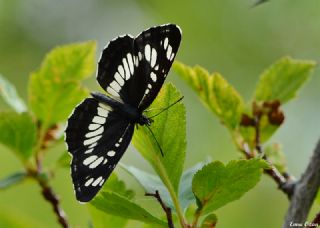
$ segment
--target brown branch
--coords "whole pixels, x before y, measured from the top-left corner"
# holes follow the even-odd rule
[[[306,169],[297,183],[293,194],[291,200],[289,208],[286,215],[285,222],[282,228],[289,228],[291,223],[296,223],[303,224],[305,223],[310,210],[320,185],[320,140],[319,140],[315,149],[308,165]],[[320,215],[318,214],[315,220],[318,221]]]
[[[174,228],[174,226],[172,216],[171,208],[167,207],[163,201],[162,200],[158,190],[156,190],[155,193],[145,193],[145,196],[151,196],[157,199],[157,200],[160,204],[166,215],[168,223],[168,227],[170,228]]]
[[[28,172],[29,176],[37,181],[41,188],[41,192],[46,201],[50,203],[52,206],[54,213],[55,213],[59,223],[63,228],[67,228],[69,227],[65,213],[61,207],[60,208],[60,203],[59,199],[55,193],[54,193],[53,189],[49,186],[48,182],[39,175],[38,171],[32,170],[28,170]]]

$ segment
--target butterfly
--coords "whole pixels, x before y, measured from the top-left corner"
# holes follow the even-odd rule
[[[92,97],[84,99],[73,111],[69,117],[65,131],[65,140],[68,150],[72,157],[71,168],[71,174],[76,197],[79,202],[87,202],[92,200],[99,191],[114,169],[129,145],[133,135],[135,125],[151,125],[151,119],[142,114],[155,99],[164,82],[177,53],[181,40],[181,30],[177,25],[167,24],[147,29],[135,37],[128,35],[120,36],[110,41],[103,51],[98,65],[96,78],[99,84],[108,94],[104,94],[96,92],[91,93]]]

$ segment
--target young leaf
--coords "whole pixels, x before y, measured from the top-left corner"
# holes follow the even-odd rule
[[[14,185],[22,182],[27,176],[27,174],[23,172],[20,172],[13,174],[9,176],[4,179],[0,180],[0,190],[8,188]]]
[[[120,165],[137,180],[141,185],[147,193],[154,193],[155,191],[159,191],[161,198],[165,203],[170,208],[174,209],[172,201],[170,194],[159,177],[156,176],[141,170],[137,168],[132,166],[128,166],[124,164]],[[196,202],[192,190],[192,181],[193,175],[208,162],[203,163],[199,163],[183,172],[180,183],[179,190],[179,201],[182,209],[185,211],[190,204]]]
[[[137,180],[144,189],[146,193],[154,193],[158,190],[161,197],[161,198],[166,205],[167,206],[174,209],[173,204],[170,195],[167,189],[159,177],[144,171],[132,166],[128,166],[124,164],[120,164],[122,168],[123,168]]]
[[[298,91],[301,87],[307,80],[310,76],[315,66],[315,62],[309,61],[296,60],[289,57],[286,57],[281,59],[264,71],[261,76],[255,91],[254,100],[259,101],[273,101],[278,100],[283,104],[287,102],[291,99],[295,97]]]
[[[211,75],[203,68],[199,66],[196,66],[192,68],[183,64],[179,62],[175,62],[174,67],[176,71],[189,85],[195,91],[202,101],[212,112],[216,114],[227,127],[231,129],[235,129],[239,124],[244,105],[243,99],[233,87],[227,83],[227,82],[219,73],[214,73]]]
[[[26,106],[24,102],[19,96],[14,86],[0,74],[0,94],[3,98],[6,103],[12,107],[15,111],[19,113],[24,112],[27,110]]]
[[[137,204],[133,200],[134,196],[134,192],[127,189],[124,182],[119,180],[115,174],[113,173],[103,187],[102,191],[95,197],[91,203],[95,208],[109,215],[113,215],[128,219],[138,220],[147,223],[159,224],[160,225],[165,226],[166,223],[152,215],[143,208]]]
[[[228,203],[238,199],[257,184],[262,173],[262,169],[268,167],[267,163],[262,160],[254,159],[249,160],[243,160],[231,161],[225,167],[220,161],[213,162],[205,166],[193,176],[192,189],[197,199],[199,209],[202,215],[209,213],[227,204]]]
[[[214,214],[209,214],[203,221],[201,225],[201,228],[215,228],[217,223],[217,219],[218,220],[216,215]]]
[[[197,171],[201,169],[205,164],[209,163],[209,160],[206,160],[208,161],[198,163],[192,167],[184,171],[184,172],[181,179],[179,190],[179,199],[182,209],[186,210],[189,205],[193,203],[195,203],[195,199],[194,195],[192,191],[192,181],[193,177]]]
[[[36,127],[30,115],[26,113],[19,114],[14,112],[2,112],[0,115],[0,143],[6,146],[10,149],[23,161],[27,160],[32,154],[32,149],[35,143],[36,137]]]
[[[178,191],[179,183],[182,172],[185,157],[186,141],[185,108],[181,101],[164,112],[152,119],[155,120],[150,127],[155,137],[155,139],[145,125],[138,128],[135,132],[133,139],[133,144],[142,155],[153,167],[167,188],[173,189],[177,195]],[[156,114],[160,111],[181,98],[181,95],[172,84],[165,84],[150,108],[153,111],[148,112],[148,117]],[[157,145],[156,140],[158,141],[162,149],[164,155],[162,156],[158,145]]]
[[[104,191],[96,197],[93,200],[91,204],[98,209],[108,214],[114,215],[129,219],[138,220],[147,223],[152,223],[162,225],[166,228],[166,222],[163,221],[157,218],[140,206],[132,201],[114,192],[110,192]]]
[[[29,84],[29,97],[30,107],[40,121],[41,120],[47,126],[65,120],[75,105],[79,103],[88,93],[80,86],[80,80],[84,79],[94,72],[94,59],[96,44],[93,42],[86,42],[88,43],[73,44],[56,48],[49,53],[42,64],[40,69],[36,72],[32,74]]]

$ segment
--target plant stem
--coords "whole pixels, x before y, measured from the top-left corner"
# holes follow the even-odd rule
[[[167,188],[171,197],[177,213],[181,227],[185,228],[189,228],[190,227],[187,223],[184,217],[184,215],[181,207],[180,206],[178,198],[173,187],[165,170],[165,169],[162,164],[157,155],[156,157],[159,171],[161,174],[160,176],[163,182]]]
[[[41,192],[46,201],[47,201],[51,204],[55,214],[56,214],[58,221],[63,228],[67,228],[69,227],[65,213],[61,207],[60,208],[60,203],[59,199],[51,187],[46,179],[40,176],[40,173],[38,173],[38,170],[28,169],[27,171],[29,176],[33,179],[37,181],[37,182],[41,188]]]
[[[299,180],[296,185],[295,190],[292,196],[290,204],[283,227],[283,228],[289,228],[291,223],[305,223],[306,220],[318,190],[320,186],[320,140],[319,140],[307,167]],[[319,213],[315,219],[315,220],[319,220]]]
[[[155,193],[145,193],[146,196],[150,196],[155,197],[160,204],[162,208],[166,214],[167,219],[168,223],[168,227],[170,228],[174,228],[174,226],[172,216],[171,208],[167,207],[163,201],[162,200],[158,190],[157,189]]]

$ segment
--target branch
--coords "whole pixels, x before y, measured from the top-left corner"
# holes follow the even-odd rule
[[[61,207],[60,208],[60,203],[59,199],[52,189],[49,185],[47,181],[48,180],[43,179],[38,172],[38,170],[34,170],[30,169],[28,171],[28,175],[32,178],[36,180],[42,189],[41,192],[46,201],[48,201],[52,206],[54,213],[55,213],[58,220],[58,221],[63,228],[67,228],[69,227],[65,213]]]
[[[162,200],[158,190],[157,189],[155,193],[145,193],[145,196],[151,196],[157,199],[157,200],[160,204],[162,208],[166,214],[167,219],[168,223],[168,227],[170,228],[174,228],[174,226],[172,216],[171,208],[167,207],[163,201]]]
[[[311,207],[313,202],[315,198],[320,185],[320,140],[319,140],[313,154],[307,167],[300,179],[296,184],[294,192],[292,196],[290,205],[286,215],[285,222],[282,228],[289,228],[291,223],[298,223],[303,224],[305,223]]]

